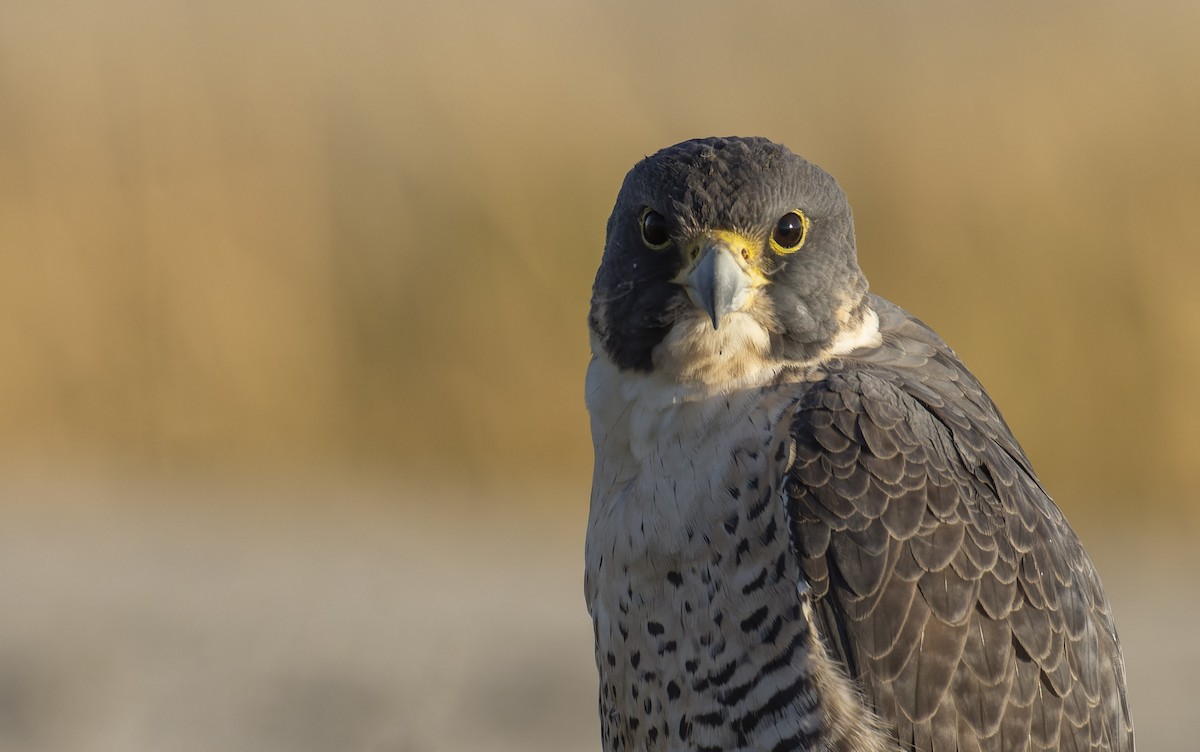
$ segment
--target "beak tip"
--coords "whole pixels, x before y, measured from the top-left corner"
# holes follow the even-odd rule
[[[739,309],[750,279],[734,259],[732,253],[720,247],[715,247],[707,250],[689,274],[687,285],[690,296],[695,304],[708,315],[714,331],[719,330],[721,321],[726,315]]]

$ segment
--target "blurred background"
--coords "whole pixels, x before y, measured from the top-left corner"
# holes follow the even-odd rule
[[[1190,2],[858,2],[485,2],[9,0],[0,5],[0,639],[0,748],[15,750],[598,750],[591,634],[580,587],[591,456],[582,394],[588,297],[608,212],[625,171],[642,156],[687,137],[760,134],[788,144],[838,176],[855,207],[861,261],[875,289],[939,329],[987,386],[1092,553],[1111,595],[1124,641],[1139,742],[1144,749],[1191,750],[1200,609],[1197,569],[1200,335],[1200,5]]]

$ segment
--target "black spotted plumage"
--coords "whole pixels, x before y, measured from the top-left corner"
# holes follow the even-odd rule
[[[844,195],[832,177],[784,148],[763,139],[704,139],[674,146],[639,163],[626,179],[612,216],[589,316],[593,353],[586,386],[596,461],[587,543],[585,588],[596,639],[602,743],[605,750],[828,750],[937,752],[1134,749],[1123,662],[1110,607],[1091,561],[983,388],[942,340],[913,316],[867,291],[855,257],[852,216]],[[774,248],[771,230],[793,212],[808,223],[802,248]],[[642,242],[637,222],[647,209],[659,212],[671,230],[671,243]]]

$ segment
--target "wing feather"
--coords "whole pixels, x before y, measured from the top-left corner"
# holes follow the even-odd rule
[[[1125,694],[1124,669],[1109,609],[1095,571],[1079,541],[1033,474],[1027,459],[982,388],[944,344],[925,325],[878,299],[884,346],[834,362],[806,388],[790,416],[791,451],[781,461],[793,543],[817,608],[817,621],[831,654],[841,659],[871,705],[904,746],[920,750],[1132,750],[1132,730]]]

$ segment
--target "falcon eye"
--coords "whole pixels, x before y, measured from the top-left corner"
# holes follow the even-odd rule
[[[646,246],[654,250],[660,250],[668,246],[671,241],[670,230],[666,219],[660,213],[648,208],[643,211],[640,221],[642,239]]]
[[[775,252],[784,254],[794,252],[800,248],[806,238],[810,223],[806,216],[799,210],[793,210],[779,219],[771,235],[771,247]]]

